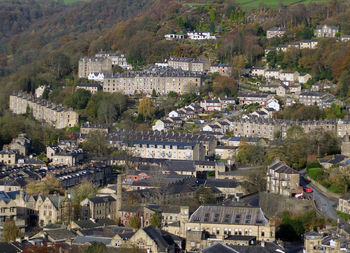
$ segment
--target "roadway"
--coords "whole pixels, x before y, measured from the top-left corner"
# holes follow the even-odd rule
[[[311,188],[313,191],[312,195],[315,202],[316,206],[318,209],[320,211],[326,216],[330,218],[330,220],[335,220],[339,217],[337,217],[336,209],[338,202],[338,200],[334,198],[328,197],[321,192],[310,182],[304,177],[305,175],[305,170],[301,171],[301,177],[300,182],[301,186]]]

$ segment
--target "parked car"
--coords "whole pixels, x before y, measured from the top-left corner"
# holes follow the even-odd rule
[[[299,199],[305,199],[305,196],[301,195],[301,196],[296,197]]]
[[[311,193],[314,191],[310,188],[306,187],[304,187],[304,191],[307,193]]]

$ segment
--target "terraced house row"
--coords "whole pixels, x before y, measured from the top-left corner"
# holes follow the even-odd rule
[[[31,95],[26,93],[20,92],[16,92],[10,95],[9,107],[12,112],[16,114],[25,114],[30,112],[36,120],[43,121],[53,126],[58,129],[75,126],[79,121],[79,117],[78,113],[69,108],[54,104],[42,99],[38,99]]]
[[[350,121],[344,120],[340,120],[338,121],[334,120],[312,121],[297,121],[279,120],[260,118],[255,118],[225,119],[224,121],[230,125],[224,129],[227,131],[216,131],[222,134],[224,132],[229,131],[233,131],[235,136],[246,137],[252,137],[265,138],[271,140],[273,140],[280,137],[285,138],[287,134],[287,130],[292,126],[296,125],[302,127],[305,133],[308,133],[315,130],[319,130],[330,131],[337,135],[337,136],[341,138],[350,133]],[[216,124],[220,127],[221,124]]]
[[[155,90],[159,94],[167,94],[172,91],[181,94],[191,91],[191,89],[200,89],[202,82],[203,74],[184,71],[182,69],[158,68],[156,70],[150,71],[127,73],[120,73],[113,75],[106,75],[104,79],[103,88],[103,92],[120,92],[126,95],[133,95],[136,93],[142,93],[151,94]]]

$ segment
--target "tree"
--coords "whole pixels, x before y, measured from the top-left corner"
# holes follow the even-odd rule
[[[265,157],[265,151],[263,147],[259,145],[249,144],[243,141],[240,145],[238,150],[237,159],[237,163],[241,165],[260,165],[264,163]]]
[[[74,206],[74,210],[76,213],[76,217],[78,217],[80,213],[80,204],[84,199],[89,198],[95,197],[98,191],[98,189],[97,185],[93,184],[90,182],[86,180],[83,180],[80,184],[75,186],[70,192],[72,196],[72,202]]]
[[[239,78],[241,74],[243,69],[245,68],[248,63],[246,56],[242,55],[237,55],[239,56],[234,56],[232,60],[232,63],[234,76]]]
[[[83,144],[83,149],[89,152],[98,156],[104,156],[109,154],[110,153],[109,144],[104,134],[98,131],[94,132],[89,133],[84,143]]]
[[[195,198],[198,202],[198,203],[202,205],[203,204],[215,204],[216,202],[216,200],[213,192],[211,188],[203,185],[199,186],[195,193]]]
[[[152,99],[146,97],[142,99],[141,99],[139,104],[138,111],[138,115],[143,117],[144,118],[151,118],[149,117],[153,116],[155,110],[153,104]]]
[[[108,251],[108,250],[105,244],[100,242],[96,243],[98,242],[94,242],[83,252],[86,253],[107,253]]]
[[[149,221],[150,225],[151,225],[155,228],[161,228],[161,221],[158,214],[154,213],[150,219]]]
[[[41,194],[45,195],[49,194],[58,193],[62,192],[61,184],[59,180],[56,177],[52,176],[47,176],[40,182],[34,181],[36,182],[31,182],[27,185],[26,190],[28,194]]]
[[[132,216],[129,221],[130,228],[131,227],[136,229],[140,228],[141,224],[141,220],[140,218],[136,216]]]
[[[6,242],[8,242],[15,241],[20,235],[20,229],[16,227],[15,221],[14,221],[10,219],[8,217],[3,225],[3,235]]]
[[[237,95],[238,89],[236,82],[233,78],[217,75],[213,81],[213,90],[215,95],[218,96],[235,96]]]
[[[69,99],[68,103],[67,104],[71,107],[75,109],[85,109],[85,108],[87,105],[91,96],[91,95],[90,91],[83,89],[77,89],[72,95]]]

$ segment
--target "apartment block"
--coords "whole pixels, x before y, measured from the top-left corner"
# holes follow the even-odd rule
[[[79,121],[79,117],[78,113],[68,108],[51,103],[48,101],[34,98],[32,95],[20,92],[10,95],[9,107],[12,112],[16,114],[25,114],[29,112],[33,114],[33,116],[36,120],[43,121],[53,126],[58,129],[75,126]]]
[[[179,68],[185,71],[198,72],[204,72],[209,71],[210,67],[210,62],[206,60],[190,58],[178,57],[170,57],[170,59],[168,61],[168,66],[175,69],[179,69]]]
[[[159,68],[152,71],[125,73],[120,73],[113,75],[106,75],[104,80],[103,89],[104,92],[120,92],[126,95],[133,95],[139,93],[152,94],[154,89],[159,94],[167,94],[172,91],[181,94],[187,93],[193,89],[199,89],[202,84],[202,74],[190,72],[179,69],[173,69],[167,68],[163,69]]]

